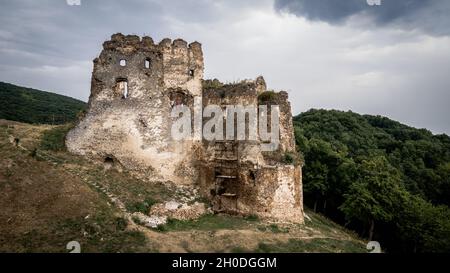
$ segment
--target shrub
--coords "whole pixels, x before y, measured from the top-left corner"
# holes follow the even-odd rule
[[[262,93],[258,96],[258,99],[259,103],[263,103],[272,102],[276,99],[276,95],[278,95],[273,91],[266,91]]]
[[[249,215],[245,217],[245,220],[250,221],[259,221],[259,217],[257,215],[251,214],[253,215]]]
[[[44,150],[59,151],[63,151],[66,149],[65,144],[65,138],[68,132],[69,131],[73,128],[73,124],[67,124],[65,125],[57,126],[51,129],[44,131],[43,135],[41,137],[40,148]]]
[[[157,201],[150,197],[148,197],[144,200],[145,201],[132,203],[127,205],[126,207],[128,211],[133,213],[136,212],[140,212],[146,214],[147,214],[151,206],[158,202]]]

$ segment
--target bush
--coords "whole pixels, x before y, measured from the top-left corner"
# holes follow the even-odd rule
[[[294,164],[295,160],[295,156],[293,154],[289,153],[285,153],[284,158],[284,162],[288,164]]]
[[[244,219],[248,221],[252,221],[254,222],[259,221],[259,217],[257,215],[253,214],[251,215],[249,215],[244,218]]]
[[[207,89],[217,89],[223,86],[224,84],[219,81],[220,80],[214,79],[212,80],[203,80],[202,82],[202,86],[204,90]]]
[[[260,104],[261,103],[273,102],[276,98],[277,93],[276,93],[273,91],[266,91],[262,93],[258,96],[258,100]]]
[[[63,151],[66,149],[65,144],[65,138],[68,132],[69,131],[73,128],[73,124],[67,124],[65,125],[61,125],[45,131],[41,137],[40,148],[44,150],[59,151]]]
[[[126,207],[128,211],[132,213],[136,212],[140,212],[146,214],[150,211],[149,210],[157,201],[150,197],[149,197],[144,200],[145,201],[140,202],[136,202],[131,204],[128,204]]]
[[[126,229],[128,225],[128,224],[127,220],[121,217],[117,217],[116,220],[116,229],[120,231],[122,231],[126,230]]]

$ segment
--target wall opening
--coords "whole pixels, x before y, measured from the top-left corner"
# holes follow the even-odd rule
[[[122,97],[124,99],[128,98],[129,93],[128,92],[128,83],[127,79],[123,78],[119,78],[118,80],[117,78],[116,89],[117,91]]]
[[[151,64],[151,59],[150,58],[146,58],[145,63],[145,68],[148,69],[150,68]]]
[[[256,180],[256,176],[254,172],[255,171],[250,170],[249,172],[249,176],[251,180],[255,181]]]
[[[123,67],[127,66],[126,65],[126,60],[122,59],[119,61],[119,65]]]
[[[178,91],[180,90],[176,91],[172,91],[169,93],[169,97],[170,101],[172,107],[179,105],[191,105],[192,101],[192,99],[189,95],[182,91]]]
[[[18,147],[20,142],[20,139],[16,137],[13,139],[13,142],[14,146]]]
[[[190,77],[194,77],[195,71],[192,69],[189,70],[189,75]]]
[[[113,167],[114,167],[114,159],[111,157],[105,157],[104,161],[104,165],[105,169],[109,169]]]

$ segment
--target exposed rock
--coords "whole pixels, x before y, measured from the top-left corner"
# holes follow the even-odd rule
[[[140,212],[136,212],[132,214],[132,217],[136,219],[138,223],[147,227],[152,228],[156,228],[161,225],[163,225],[167,223],[167,217],[165,216],[159,216],[151,215],[153,216],[148,216]]]
[[[165,216],[169,218],[180,220],[189,220],[196,219],[208,212],[204,203],[200,203],[196,202],[192,205],[184,204],[180,204],[174,201],[172,201],[162,204],[157,204],[151,207],[149,214],[162,217]]]
[[[174,211],[181,207],[181,204],[175,201],[170,201],[165,203],[164,208],[169,211]]]

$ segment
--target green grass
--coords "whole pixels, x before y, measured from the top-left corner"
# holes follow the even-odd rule
[[[254,217],[250,218],[250,219],[237,216],[209,214],[208,214],[202,216],[195,220],[190,220],[184,221],[173,219],[168,220],[167,224],[163,225],[158,228],[159,231],[177,231],[200,230],[208,230],[235,229],[246,227],[257,221]]]
[[[8,240],[15,242],[9,251],[15,252],[36,253],[67,253],[71,251],[66,248],[67,243],[71,241],[76,241],[80,243],[82,253],[99,253],[150,252],[155,251],[149,247],[148,242],[144,234],[140,232],[127,230],[127,220],[116,216],[110,211],[109,212],[97,214],[87,219],[83,217],[69,218],[49,224],[45,229],[38,227],[20,235],[20,237],[7,237]]]
[[[66,150],[65,143],[65,138],[69,130],[73,128],[73,124],[66,124],[64,125],[58,126],[48,130],[44,131],[41,138],[40,146],[39,146],[42,150],[59,151],[64,151]]]
[[[272,224],[268,226],[268,228],[271,232],[276,233],[288,233],[289,231],[289,229],[287,228],[281,228],[277,225],[276,224]]]
[[[124,218],[116,217],[112,214],[108,212],[95,215],[91,218],[87,219],[83,218],[67,219],[57,224],[53,232],[56,238],[66,238],[65,241],[77,241],[81,243],[81,252],[100,252],[105,253],[128,252],[140,252],[147,251],[146,246],[146,239],[144,234],[140,232],[127,230],[127,222]],[[52,245],[58,245],[54,243]]]
[[[125,205],[127,209],[132,212],[142,212],[146,214],[153,204],[174,199],[175,194],[164,182],[146,183],[146,182],[135,178],[131,173],[126,170],[120,172],[117,170],[111,170],[105,171],[103,167],[99,166],[98,168],[88,170],[84,173],[88,179],[102,184],[108,187],[109,191],[119,198]]]
[[[336,223],[326,218],[325,216],[315,213],[308,209],[305,209],[305,213],[311,218],[311,221],[307,220],[305,221],[305,225],[310,228],[317,230],[321,230],[320,231],[325,234],[330,234],[334,231],[338,231],[346,233],[356,238],[358,237],[356,233],[352,231],[348,230]]]
[[[245,216],[244,219],[248,221],[252,221],[255,222],[260,220],[258,216],[253,214],[251,215]]]
[[[126,207],[127,210],[132,213],[135,212],[140,212],[146,214],[148,213],[151,206],[157,203],[157,201],[150,197],[147,197],[144,201],[140,202],[135,202],[127,204]]]
[[[337,252],[352,253],[368,253],[362,244],[351,241],[346,241],[327,238],[315,238],[313,239],[303,240],[291,239],[287,242],[283,243],[276,243],[270,244],[264,243],[260,243],[256,249],[251,252],[259,253],[326,253],[333,253]]]

